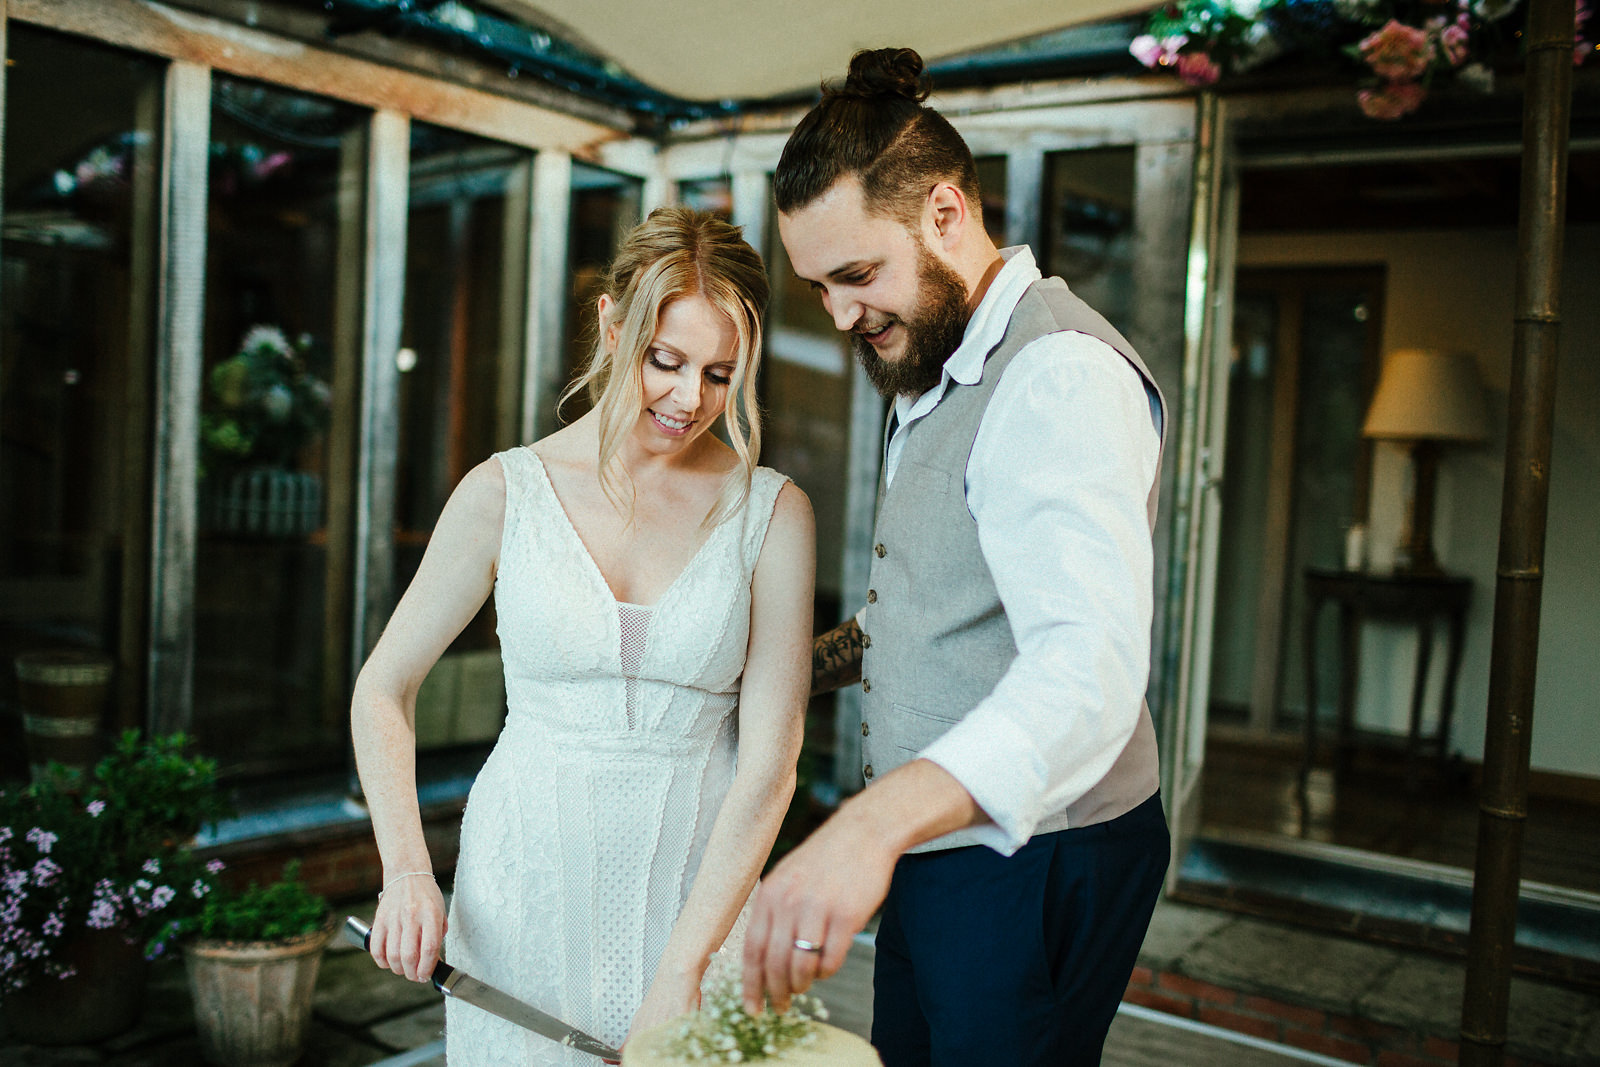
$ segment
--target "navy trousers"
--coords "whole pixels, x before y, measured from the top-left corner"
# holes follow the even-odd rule
[[[1158,794],[1126,814],[1109,822],[1037,836],[1009,858],[979,845],[903,856],[896,866],[877,935],[872,1042],[888,1067],[1088,1067],[1099,1063],[1104,1040],[1135,964],[1168,865],[1169,835]]]

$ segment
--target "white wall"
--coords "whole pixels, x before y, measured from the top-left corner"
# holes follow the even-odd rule
[[[1465,350],[1477,355],[1488,393],[1492,430],[1487,444],[1442,453],[1433,543],[1444,568],[1473,577],[1474,593],[1452,731],[1452,749],[1475,761],[1483,752],[1512,339],[1517,241],[1512,229],[1246,236],[1240,242],[1239,267],[1385,264],[1388,270],[1382,348],[1425,347]],[[1566,233],[1561,309],[1563,313],[1532,753],[1534,769],[1600,777],[1600,489],[1595,478],[1600,466],[1600,226],[1574,227]],[[1403,731],[1408,712],[1416,639],[1400,628],[1372,626],[1363,642],[1359,703],[1361,725]],[[1369,541],[1375,566],[1391,563],[1402,519],[1405,455],[1383,443],[1374,459]],[[1444,650],[1442,636],[1435,651],[1434,709]]]

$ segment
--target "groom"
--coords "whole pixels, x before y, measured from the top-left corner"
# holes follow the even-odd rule
[[[744,955],[747,1004],[768,993],[777,1005],[840,967],[853,939],[879,907],[872,1039],[888,1067],[1095,1064],[1136,957],[1167,867],[1169,839],[1160,803],[1154,729],[1142,696],[1148,680],[1152,615],[1152,537],[1165,414],[1160,393],[1131,345],[1057,279],[1042,279],[1027,247],[998,250],[983,230],[973,156],[948,121],[928,106],[920,56],[905,48],[857,54],[844,87],[829,90],[791,135],[773,180],[782,239],[796,274],[811,283],[878,389],[892,400],[866,604],[860,615],[816,641],[817,690],[861,682],[864,790],[778,865],[761,886]]]

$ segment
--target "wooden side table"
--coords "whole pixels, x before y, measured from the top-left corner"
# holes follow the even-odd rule
[[[1417,629],[1419,645],[1412,693],[1406,755],[1408,784],[1415,786],[1415,761],[1421,744],[1429,744],[1441,766],[1447,758],[1456,682],[1463,653],[1466,612],[1470,602],[1471,581],[1468,577],[1442,574],[1371,574],[1310,566],[1305,572],[1306,606],[1304,642],[1307,709],[1304,756],[1301,773],[1302,785],[1315,760],[1317,741],[1317,622],[1325,603],[1336,602],[1340,609],[1340,685],[1337,732],[1337,767],[1342,770],[1347,764],[1359,671],[1360,633],[1367,618],[1410,623]],[[1432,737],[1421,737],[1421,719],[1435,623],[1442,619],[1448,624],[1448,649],[1438,728]]]

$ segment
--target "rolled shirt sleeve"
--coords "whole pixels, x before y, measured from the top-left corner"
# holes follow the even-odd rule
[[[967,502],[1019,653],[992,693],[921,755],[953,774],[994,823],[975,830],[982,842],[1007,855],[1025,844],[1040,820],[1071,805],[1104,777],[1130,740],[1142,710],[1149,673],[1153,594],[1152,548],[1146,501],[1158,469],[1160,440],[1143,380],[1127,361],[1101,340],[1079,333],[1057,333],[1033,341],[1014,357],[991,398],[966,467]]]

